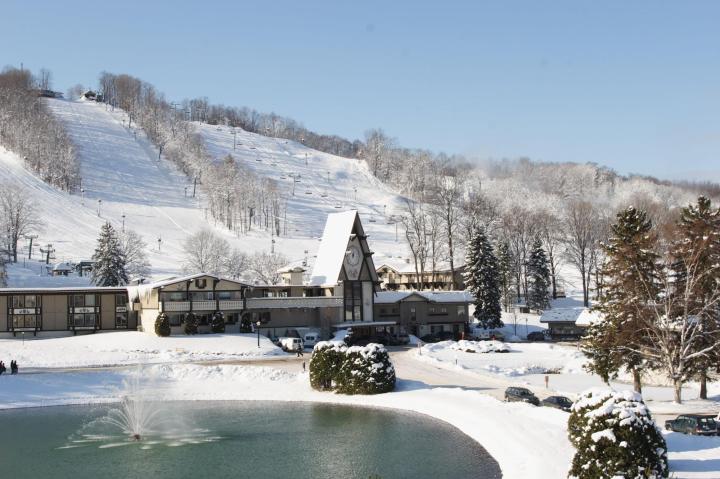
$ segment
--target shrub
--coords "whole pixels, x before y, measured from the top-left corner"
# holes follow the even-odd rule
[[[224,314],[220,311],[216,311],[213,316],[211,322],[211,329],[213,333],[225,333],[225,323]]]
[[[198,322],[197,318],[195,314],[190,312],[185,315],[183,328],[186,335],[193,335],[197,333],[198,327]]]
[[[309,366],[309,373],[311,386],[315,389],[320,390],[333,390],[333,382],[337,376],[344,360],[347,347],[343,341],[322,341],[317,343],[314,347]]]
[[[240,326],[239,331],[242,333],[248,333],[252,332],[251,319],[250,314],[243,314],[240,321]]]
[[[358,346],[349,347],[345,354],[345,358],[335,380],[337,384],[337,391],[344,394],[375,394],[389,392],[394,389],[396,381],[395,372],[385,348],[379,344],[371,343],[364,347]]]
[[[169,319],[166,313],[162,312],[156,318],[154,327],[156,335],[162,337],[166,337],[170,336],[171,332],[171,328],[170,324]]]
[[[569,477],[581,479],[596,479],[612,477],[635,478],[668,478],[667,450],[666,443],[639,394],[628,391],[619,392],[600,389],[593,389],[582,394],[572,407],[568,423],[568,433],[570,441],[576,449]]]

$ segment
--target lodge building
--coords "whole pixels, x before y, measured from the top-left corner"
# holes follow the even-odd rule
[[[182,320],[191,312],[198,320],[200,333],[209,332],[211,319],[216,312],[223,312],[227,332],[239,332],[242,323],[249,323],[268,336],[286,336],[289,330],[306,327],[320,330],[322,337],[328,338],[339,328],[352,328],[354,333],[371,335],[380,330],[393,334],[404,332],[420,335],[442,331],[462,332],[468,319],[469,296],[463,292],[379,292],[380,281],[373,263],[372,254],[357,211],[329,214],[316,261],[309,281],[303,281],[303,271],[289,270],[288,279],[279,285],[255,285],[203,273],[172,278],[147,284],[123,287],[25,288],[0,288],[0,336],[15,336],[19,333],[43,334],[47,332],[73,334],[98,331],[139,330],[154,334],[154,323],[160,313],[166,313],[171,323],[171,334],[182,334]]]

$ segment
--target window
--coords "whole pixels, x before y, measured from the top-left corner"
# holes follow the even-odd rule
[[[217,291],[216,294],[218,299],[221,300],[242,300],[242,296],[241,291],[237,290],[235,291]]]
[[[344,281],[344,301],[345,321],[363,321],[362,308],[362,282],[358,281]]]
[[[183,318],[184,314],[168,314],[168,316],[169,322],[171,326],[180,326]]]
[[[98,313],[96,306],[99,302],[95,294],[76,294],[71,297],[70,304],[71,306],[68,318],[68,329],[83,328],[98,328]]]
[[[115,294],[115,329],[127,329],[128,325],[128,311],[127,307],[128,303],[128,298],[126,294]]]
[[[212,291],[203,291],[199,292],[193,291],[194,292],[190,292],[190,299],[193,301],[211,301],[214,299]]]
[[[160,293],[160,298],[162,302],[169,301],[167,302],[176,301],[187,301],[187,295],[185,291],[170,291],[168,292],[164,291]]]
[[[12,307],[15,309],[30,309],[34,308],[39,307],[39,297],[35,295],[22,295],[20,296],[12,296]]]
[[[460,318],[465,318],[466,314],[466,311],[465,306],[457,306],[457,316]]]

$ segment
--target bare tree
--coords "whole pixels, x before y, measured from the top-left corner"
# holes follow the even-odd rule
[[[208,229],[203,229],[188,237],[183,244],[183,248],[185,255],[184,269],[187,271],[198,272],[204,272],[217,275],[223,274],[224,268],[224,262],[228,257],[230,250],[228,242]]]
[[[280,273],[280,269],[287,265],[288,261],[286,257],[279,253],[273,253],[261,252],[253,255],[250,261],[250,269],[258,282],[271,285],[275,285],[279,283],[281,278]]]
[[[581,277],[583,293],[583,302],[585,307],[589,307],[589,296],[590,282],[593,265],[593,261],[597,254],[599,248],[598,225],[600,221],[598,213],[594,206],[589,202],[581,200],[574,200],[567,203],[563,223],[563,227],[565,231],[565,257],[578,271]]]
[[[39,218],[36,204],[30,195],[30,192],[17,186],[5,184],[0,187],[0,226],[2,229],[4,246],[5,250],[15,264],[18,259],[18,244],[21,238],[25,236],[41,229],[43,224]]]
[[[237,249],[233,249],[225,263],[225,274],[232,279],[239,279],[251,268],[251,261],[247,254],[242,252]]]
[[[439,218],[444,231],[444,237],[447,241],[447,253],[452,281],[450,286],[453,290],[457,288],[455,277],[455,267],[454,258],[456,253],[455,248],[455,243],[459,232],[462,209],[462,198],[464,182],[459,176],[444,176],[439,182],[436,197],[436,214]]]
[[[547,254],[548,264],[550,272],[552,298],[556,300],[557,296],[558,271],[561,263],[560,247],[562,242],[562,237],[561,230],[562,228],[560,219],[552,213],[541,209],[536,215],[535,222],[537,226],[537,232],[543,244],[545,250]]]
[[[405,228],[405,236],[413,258],[417,282],[416,287],[420,290],[424,289],[425,270],[429,253],[428,239],[426,234],[427,224],[427,217],[422,203],[415,202],[406,198],[405,203],[404,213],[401,220]]]
[[[132,230],[127,230],[119,234],[120,247],[125,257],[126,263],[126,271],[130,277],[148,277],[150,273],[150,264],[147,257],[147,245],[143,238],[139,234]]]

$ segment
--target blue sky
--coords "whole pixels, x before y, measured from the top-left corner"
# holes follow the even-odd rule
[[[55,88],[62,90],[76,83],[95,84],[99,71],[130,73],[154,84],[172,100],[206,95],[213,103],[251,107],[288,116],[317,131],[358,139],[369,128],[382,127],[402,145],[487,158],[526,156],[537,160],[591,162],[607,165],[623,173],[636,172],[666,178],[720,179],[720,2],[618,1],[377,2],[373,1],[171,2],[127,0],[113,3],[67,0],[62,2],[5,0],[0,3],[0,64],[52,69]]]

